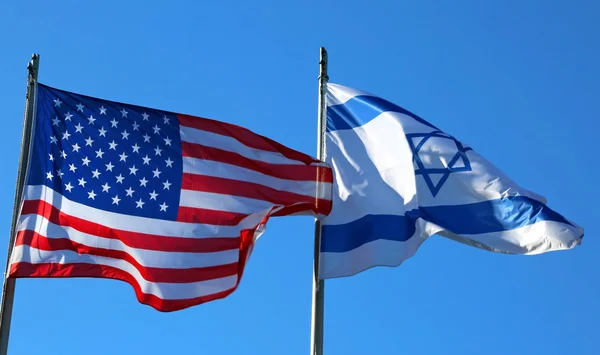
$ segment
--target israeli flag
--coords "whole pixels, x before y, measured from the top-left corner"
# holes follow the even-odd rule
[[[320,275],[321,279],[349,276],[376,266],[397,266],[415,254],[420,245],[430,236],[438,234],[475,247],[496,252],[515,254],[533,254],[573,248],[581,243],[583,229],[548,207],[543,197],[522,188],[467,145],[414,114],[382,98],[341,85],[329,84],[327,88],[327,120],[325,148],[326,162],[332,166],[334,174],[333,208],[330,214],[322,220]]]

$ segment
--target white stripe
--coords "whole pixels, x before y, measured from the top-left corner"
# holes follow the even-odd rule
[[[238,249],[217,252],[201,253],[169,252],[139,249],[130,247],[121,241],[114,239],[104,238],[84,233],[70,227],[60,226],[49,221],[45,218],[36,214],[22,216],[18,226],[18,231],[29,230],[33,231],[49,239],[58,239],[62,238],[94,248],[98,248],[125,252],[131,256],[142,265],[146,267],[150,267],[176,269],[181,269],[216,266],[237,262],[239,255]]]
[[[345,103],[353,97],[361,95],[375,96],[371,94],[357,89],[356,89],[332,83],[327,83],[327,105],[329,106],[341,104]]]
[[[254,228],[267,215],[258,213],[249,216],[243,220],[236,226],[220,226],[171,221],[119,214],[94,208],[69,200],[50,188],[43,185],[37,186],[26,186],[24,200],[41,200],[51,204],[65,214],[103,225],[110,228],[140,233],[175,237],[198,238],[226,238],[239,237],[241,230]]]
[[[415,254],[420,245],[426,240],[416,236],[414,236],[405,242],[386,240],[380,239],[364,244],[357,248],[347,252],[339,253],[334,253],[328,252],[320,254],[320,278],[325,279],[351,276],[371,268],[378,266],[383,266],[396,267]]]
[[[382,239],[378,239],[360,246],[352,250],[340,253],[330,252],[320,252],[320,266],[319,277],[322,279],[351,276],[371,268],[378,266],[388,266],[393,267],[399,265],[407,259],[413,256],[422,243],[430,236],[441,231],[440,227],[421,218],[417,218],[415,224],[416,228],[413,236],[404,242]]]
[[[119,269],[132,275],[141,287],[143,293],[154,295],[164,300],[189,299],[213,294],[235,288],[237,280],[237,275],[212,280],[186,283],[155,283],[146,281],[134,266],[123,260],[83,254],[79,254],[69,251],[61,251],[60,253],[52,251],[46,251],[23,245],[14,247],[12,260],[22,262],[26,262],[34,264],[51,263],[69,264],[72,263],[83,263],[110,266]]]
[[[266,151],[249,147],[245,145],[233,137],[225,136],[197,129],[184,126],[180,126],[181,140],[186,142],[199,144],[204,146],[208,146],[232,152],[237,153],[247,158],[267,163],[274,164],[305,165],[304,163],[297,160],[290,159],[277,152]]]
[[[192,174],[224,178],[254,183],[266,186],[277,190],[290,192],[315,198],[316,191],[318,194],[318,198],[327,199],[331,199],[331,183],[318,183],[314,181],[298,181],[278,178],[263,174],[259,172],[234,165],[218,162],[188,157],[183,157],[183,172]],[[318,184],[320,189],[316,190]]]
[[[503,253],[531,255],[535,255],[551,251],[564,250],[571,249],[580,244],[583,233],[583,229],[570,225],[554,221],[542,221],[533,224],[510,230],[489,233],[477,234],[461,234],[461,237],[468,239],[485,246],[492,251]]]
[[[213,193],[190,190],[181,190],[180,206],[206,209],[247,214],[255,213],[258,211],[266,211],[273,207],[275,204],[265,201],[243,197]]]
[[[481,234],[457,236],[443,231],[436,225],[419,218],[417,222],[417,229],[412,237],[404,242],[380,239],[364,244],[352,250],[340,253],[330,252],[320,252],[320,279],[344,277],[353,275],[374,267],[385,266],[396,267],[414,255],[421,244],[430,236],[436,234],[484,249],[495,252],[525,255],[535,255],[551,251],[572,249],[581,243],[582,229],[558,222],[544,221],[512,230]]]

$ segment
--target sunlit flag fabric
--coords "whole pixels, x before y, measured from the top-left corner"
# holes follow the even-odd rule
[[[414,114],[382,98],[351,88],[329,83],[327,94],[326,162],[332,166],[334,175],[333,208],[330,214],[323,219],[320,260],[320,277],[325,279],[352,275],[376,266],[397,266],[415,254],[420,245],[431,235],[439,234],[476,247],[497,252],[516,254],[536,254],[554,250],[569,249],[579,244],[583,235],[583,229],[548,207],[542,197],[521,187],[505,175],[467,145]]]
[[[263,232],[268,218],[274,215],[326,215],[331,209],[331,168],[315,159],[241,127],[213,120],[92,98],[38,84],[32,147],[24,195],[10,267],[10,277],[98,277],[122,280],[132,284],[139,301],[162,311],[174,311],[227,296],[237,287],[256,238]]]

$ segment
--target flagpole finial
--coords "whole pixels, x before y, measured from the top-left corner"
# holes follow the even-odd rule
[[[28,74],[30,79],[32,78],[37,81],[37,74],[39,66],[39,61],[40,55],[36,53],[33,53],[30,60],[27,65]]]
[[[31,59],[28,63],[27,68],[28,70],[32,70],[36,63],[39,59],[40,55],[36,53],[33,53],[31,57]]]
[[[326,81],[329,79],[327,70],[328,64],[328,55],[327,51],[325,47],[321,47],[320,50],[320,61],[319,63],[321,68],[320,73],[319,79],[323,79]]]

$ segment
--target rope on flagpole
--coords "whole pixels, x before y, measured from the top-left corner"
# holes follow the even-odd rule
[[[2,299],[0,307],[0,355],[6,355],[8,350],[8,345],[15,289],[15,279],[8,278],[10,261],[15,240],[16,226],[22,201],[23,191],[29,159],[30,147],[34,113],[39,66],[39,54],[33,54],[31,59],[27,66],[28,72],[27,88],[25,108],[25,114],[22,133],[21,149],[17,174],[16,190],[15,194],[12,221],[8,248],[6,269],[4,275],[4,281],[2,293]]]

